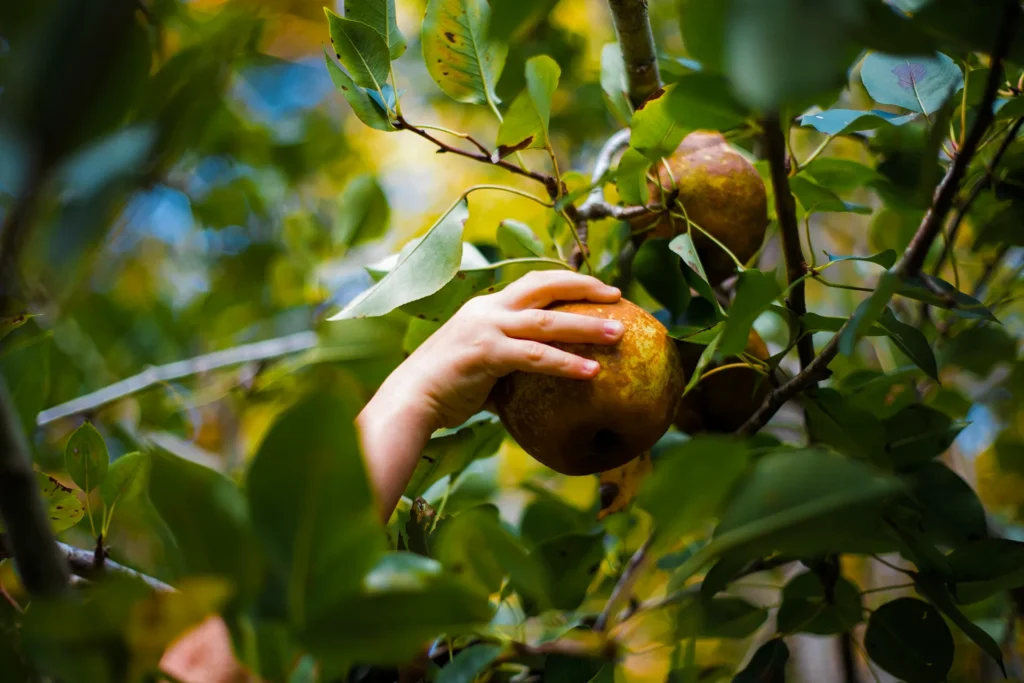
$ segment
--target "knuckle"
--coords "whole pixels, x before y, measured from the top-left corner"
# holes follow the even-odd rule
[[[554,315],[551,311],[545,310],[537,310],[534,314],[534,322],[538,329],[543,330],[549,330],[553,327],[555,322]]]
[[[526,346],[525,353],[526,360],[532,363],[539,363],[547,357],[548,353],[548,347],[541,343],[537,342],[531,342]]]

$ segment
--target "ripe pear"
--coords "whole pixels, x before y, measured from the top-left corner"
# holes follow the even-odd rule
[[[557,303],[549,309],[621,321],[624,326],[623,336],[616,345],[551,343],[554,347],[600,362],[600,370],[593,379],[577,380],[516,371],[500,379],[491,395],[498,414],[509,433],[527,453],[550,468],[567,475],[587,475],[616,468],[632,460],[651,447],[669,428],[675,415],[685,383],[680,355],[675,342],[656,318],[629,301],[622,299],[613,304],[581,302]]]
[[[731,147],[719,132],[697,131],[686,136],[673,154],[666,159],[671,175],[660,164],[654,167],[660,182],[648,181],[651,203],[660,203],[664,194],[667,199],[675,189],[689,219],[727,247],[744,264],[755,255],[763,242],[768,223],[767,196],[763,180],[753,165]],[[735,264],[727,253],[699,230],[692,229],[691,236],[710,283],[715,286],[736,272]],[[646,216],[633,221],[634,232],[647,229],[642,238],[671,238],[687,230],[687,222],[665,212],[657,216]],[[673,207],[676,213],[682,213],[677,207]]]
[[[702,378],[698,383],[681,401],[674,424],[681,430],[691,435],[702,432],[733,433],[761,406],[772,387],[770,379],[750,367],[734,367],[724,369]],[[686,376],[692,376],[699,358],[705,347],[683,342],[679,346]],[[744,353],[766,362],[770,356],[767,346],[758,333],[752,329]],[[729,357],[719,364],[705,369],[705,375],[714,368],[743,362],[739,357]]]

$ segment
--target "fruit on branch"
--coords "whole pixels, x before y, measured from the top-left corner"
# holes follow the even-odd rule
[[[733,433],[761,406],[772,387],[770,379],[749,366],[724,368],[723,366],[744,363],[739,357],[728,357],[720,364],[710,366],[704,370],[705,375],[690,392],[682,398],[674,423],[678,429],[692,435],[701,432]],[[699,358],[705,347],[700,345],[682,342],[679,346],[685,374],[689,377],[695,370]],[[752,329],[744,353],[761,361],[767,361],[770,356],[767,346],[758,333]],[[722,369],[709,375],[717,366]]]
[[[727,247],[743,264],[754,256],[762,244],[768,223],[766,190],[760,174],[744,157],[734,150],[719,132],[697,131],[686,136],[674,153],[665,159],[671,176],[662,164],[656,164],[650,172],[657,174],[658,182],[649,181],[650,202],[657,204],[677,196],[686,213],[673,201],[670,212],[683,215]],[[736,272],[735,263],[725,251],[695,227],[690,233],[710,283],[715,286]],[[668,210],[656,216],[644,216],[633,221],[632,226],[642,239],[654,237],[671,238],[686,231],[687,220],[671,216]]]
[[[567,475],[592,474],[621,466],[650,448],[669,428],[676,413],[685,382],[679,349],[660,322],[642,308],[623,299],[614,304],[576,302],[555,304],[549,309],[621,321],[625,329],[621,340],[615,345],[600,345],[553,343],[555,347],[600,362],[601,368],[597,376],[589,380],[574,380],[516,371],[498,381],[492,396],[502,421],[511,435],[527,453],[554,470]]]

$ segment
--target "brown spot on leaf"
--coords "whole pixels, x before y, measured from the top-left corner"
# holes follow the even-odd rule
[[[450,73],[446,71],[444,72],[443,73],[444,76],[448,76],[449,74]]]
[[[660,88],[654,92],[643,102],[637,107],[637,111],[642,110],[648,103],[658,99],[664,95],[666,91],[662,88]]]
[[[465,273],[460,271],[461,272],[457,272],[456,277],[457,278],[461,280],[465,280],[467,278],[466,277]]]
[[[455,43],[455,37],[453,33],[451,32],[445,32],[444,34],[447,40],[452,43]]]
[[[528,148],[535,138],[532,135],[513,145],[499,145],[492,157],[492,162],[495,162],[517,151]]]

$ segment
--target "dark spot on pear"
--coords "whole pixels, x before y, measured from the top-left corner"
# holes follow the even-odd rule
[[[442,73],[444,74],[442,75],[448,76],[449,74],[450,73],[446,71]]]
[[[607,482],[600,485],[599,492],[601,510],[607,508],[613,504],[619,493],[619,486],[616,484],[611,482]]]

